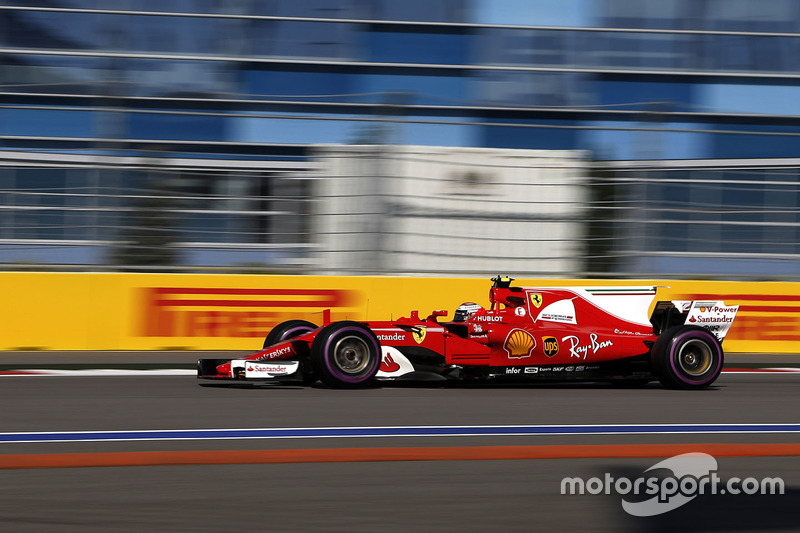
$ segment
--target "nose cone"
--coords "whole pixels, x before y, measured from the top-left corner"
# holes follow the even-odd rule
[[[223,376],[230,376],[231,374],[231,365],[230,361],[225,363],[221,364],[216,367],[217,374]]]

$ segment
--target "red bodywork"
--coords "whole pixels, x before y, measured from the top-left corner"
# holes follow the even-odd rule
[[[589,364],[647,354],[657,336],[652,325],[623,319],[583,297],[579,292],[564,288],[545,288],[491,287],[490,296],[491,308],[479,311],[462,322],[439,322],[447,313],[439,310],[422,320],[414,310],[409,318],[365,323],[377,335],[382,347],[422,350],[444,356],[444,365],[498,367],[540,365]],[[268,347],[244,359],[252,361],[270,362],[307,356],[318,329]],[[381,368],[383,372],[392,372],[395,363],[390,354],[384,353]],[[217,377],[232,377],[230,362],[217,365]],[[655,295],[654,287],[650,294]]]

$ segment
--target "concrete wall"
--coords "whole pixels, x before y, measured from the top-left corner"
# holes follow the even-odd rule
[[[467,275],[486,272],[529,272],[563,275],[580,271],[580,241],[584,234],[588,196],[586,164],[582,152],[403,146],[320,146],[314,152],[321,166],[313,195],[316,199],[312,225],[316,243],[317,271],[324,274],[356,272],[425,275]]]

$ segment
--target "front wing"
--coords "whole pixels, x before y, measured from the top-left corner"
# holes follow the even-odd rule
[[[199,359],[197,373],[198,378],[216,380],[229,380],[233,379],[256,380],[297,381],[303,381],[303,363],[298,360],[281,360],[269,363],[263,362],[256,362],[243,359]],[[217,374],[217,365],[231,362],[231,376],[221,376]]]

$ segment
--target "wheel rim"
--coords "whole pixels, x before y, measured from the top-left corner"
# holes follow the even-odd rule
[[[368,366],[370,359],[370,351],[366,342],[358,336],[347,336],[339,340],[334,347],[334,360],[338,368],[342,371],[348,374],[357,374],[361,372]]]
[[[711,347],[704,341],[697,339],[693,339],[683,345],[678,355],[678,362],[681,370],[687,374],[694,377],[698,377],[703,375],[711,368],[713,359],[713,352]]]

